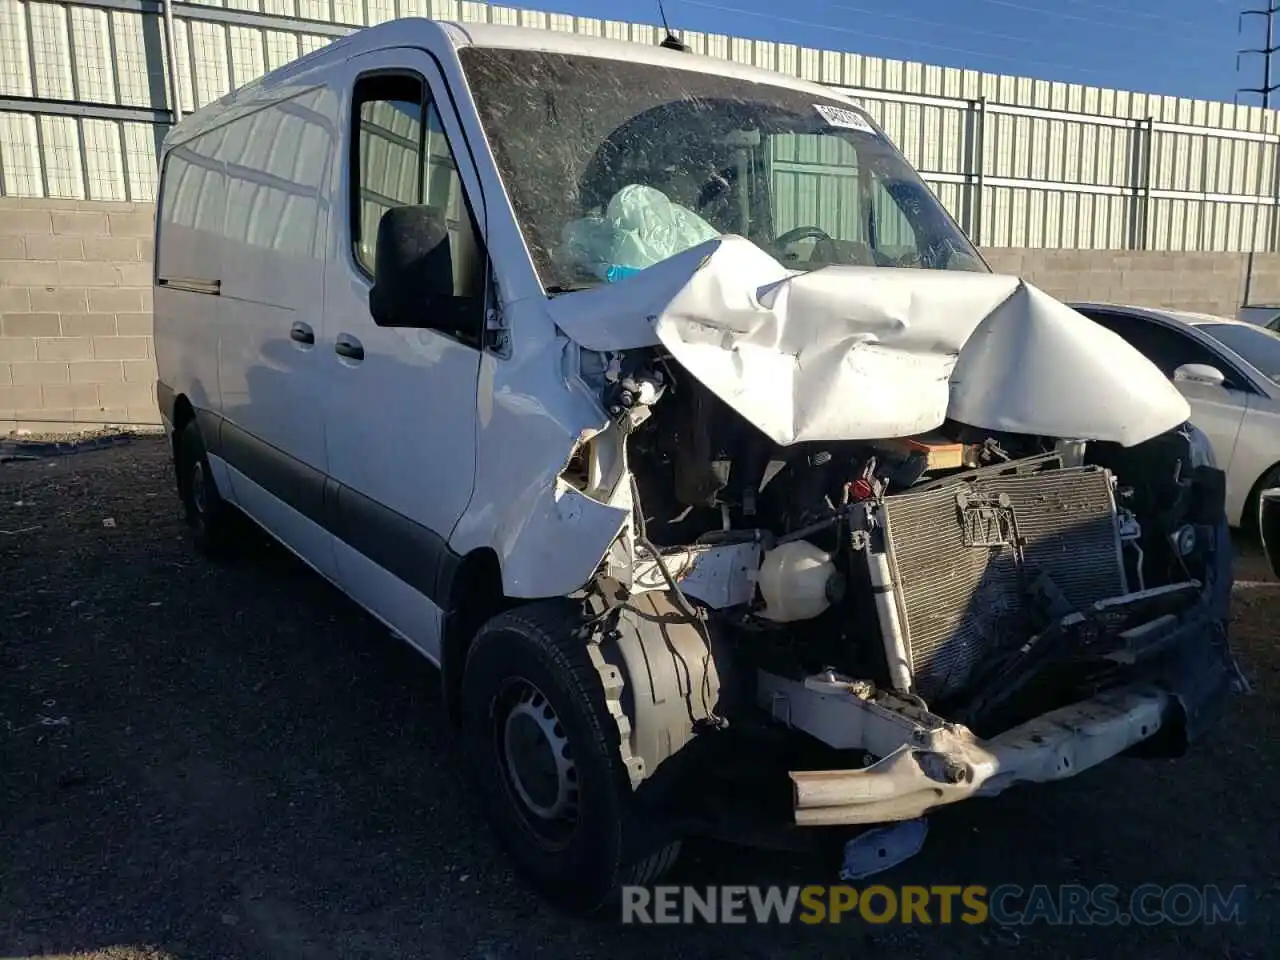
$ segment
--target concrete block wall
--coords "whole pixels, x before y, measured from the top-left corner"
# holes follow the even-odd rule
[[[151,269],[153,205],[91,201],[0,199],[0,435],[16,429],[58,433],[108,424],[155,425],[158,421],[154,391],[155,367],[151,320]],[[1234,316],[1243,298],[1247,254],[1031,249],[990,249],[985,252],[994,270],[1020,275],[1058,298],[1104,301],[1175,308]],[[1251,299],[1256,303],[1280,304],[1280,254],[1257,255]]]
[[[1244,299],[1248,254],[1240,253],[1019,249],[995,249],[983,251],[991,267],[1000,272],[1018,275],[1056,297],[1067,300],[1087,300],[1169,308],[1234,317]],[[1250,300],[1254,303],[1280,304],[1280,254],[1258,254],[1254,260]]]
[[[158,420],[155,397],[155,360],[151,334],[153,205],[148,204],[46,199],[36,200],[0,198],[0,435],[20,428],[37,432],[65,432],[111,424],[154,425]]]

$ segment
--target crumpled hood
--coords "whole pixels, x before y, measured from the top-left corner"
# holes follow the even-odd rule
[[[833,266],[797,274],[742,237],[725,236],[694,247],[617,283],[561,296],[548,303],[553,321],[583,348],[601,352],[662,344],[687,371],[776,442],[871,439],[915,435],[939,427],[947,418],[988,430],[1135,444],[1180,425],[1191,416],[1186,400],[1154,365],[1119,337],[1017,277],[981,273]]]

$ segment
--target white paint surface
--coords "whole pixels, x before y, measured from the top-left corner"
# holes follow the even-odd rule
[[[796,275],[745,238],[728,236],[707,242],[613,285],[558,297],[548,308],[558,326],[587,349],[606,350],[661,344],[694,376],[777,443],[909,436],[937,428],[948,418],[990,430],[1135,444],[1186,422],[1190,406],[1155,366],[1117,336],[1017,277],[981,273],[836,266]]]

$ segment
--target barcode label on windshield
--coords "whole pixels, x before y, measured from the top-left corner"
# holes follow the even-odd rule
[[[830,126],[851,129],[874,135],[877,131],[859,114],[853,110],[825,104],[815,104],[814,106],[817,111]]]

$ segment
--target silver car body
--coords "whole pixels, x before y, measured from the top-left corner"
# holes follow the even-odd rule
[[[1280,306],[1272,305],[1248,305],[1239,307],[1235,319],[1239,321],[1264,327],[1273,330],[1280,329]]]
[[[1076,302],[1071,307],[1118,333],[1149,356],[1172,380],[1192,408],[1192,421],[1209,436],[1218,464],[1227,474],[1226,508],[1232,526],[1244,525],[1246,512],[1268,475],[1280,465],[1280,384],[1271,378],[1280,370],[1262,370],[1246,354],[1232,349],[1210,331],[1217,324],[1249,331],[1250,336],[1273,337],[1280,353],[1280,336],[1269,334],[1259,325],[1206,314],[1113,304]]]

